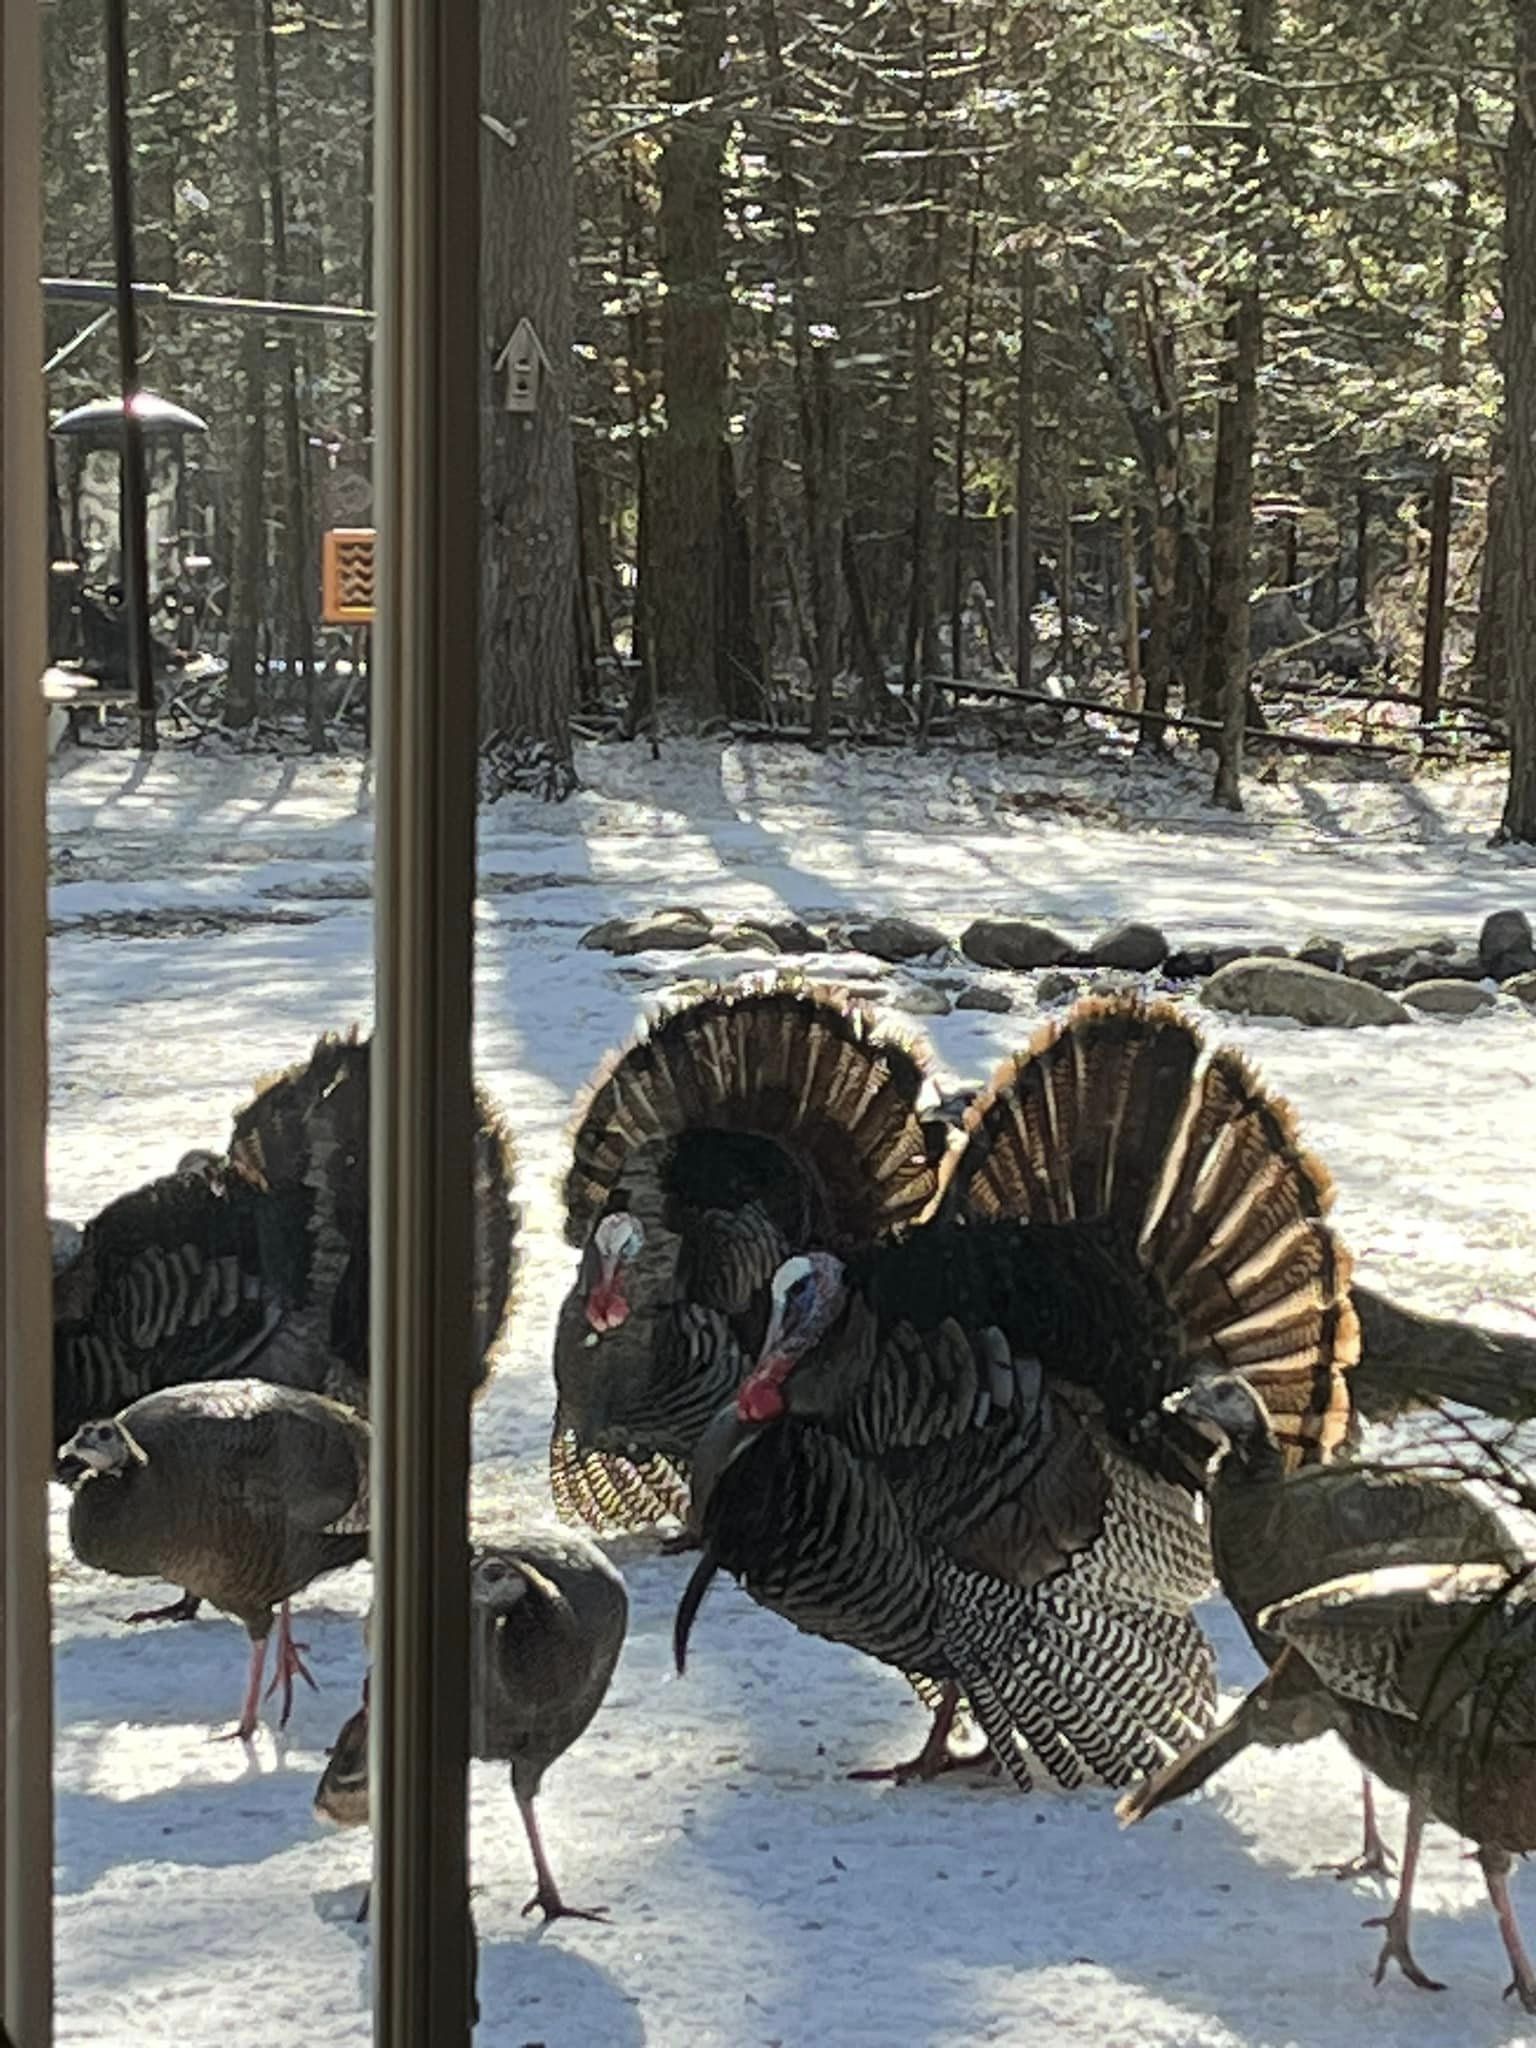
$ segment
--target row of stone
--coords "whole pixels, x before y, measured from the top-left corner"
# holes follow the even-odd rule
[[[1115,926],[1081,949],[1049,925],[1030,919],[977,918],[959,937],[958,952],[978,967],[1016,971],[1094,969],[1158,975],[1170,984],[1210,978],[1229,965],[1259,957],[1289,959],[1382,989],[1404,991],[1429,981],[1506,982],[1536,972],[1536,942],[1526,913],[1512,908],[1493,913],[1484,922],[1475,946],[1440,936],[1374,949],[1352,950],[1336,939],[1315,935],[1293,953],[1281,945],[1196,943],[1173,947],[1159,926],[1135,921]],[[765,951],[775,954],[817,954],[835,945],[895,964],[945,957],[955,949],[946,933],[934,926],[897,915],[832,924],[824,935],[797,918],[785,916],[720,923],[686,906],[632,919],[614,918],[586,932],[580,944],[622,956],[647,951]]]

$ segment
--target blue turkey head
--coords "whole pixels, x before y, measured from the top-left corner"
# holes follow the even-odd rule
[[[843,1308],[847,1293],[846,1270],[841,1260],[826,1251],[795,1255],[780,1265],[772,1281],[769,1321],[757,1363],[738,1394],[737,1411],[744,1420],[758,1422],[774,1420],[786,1409],[785,1383],[799,1363],[830,1329]]]

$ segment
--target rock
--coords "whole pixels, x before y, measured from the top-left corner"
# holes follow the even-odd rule
[[[1410,962],[1423,955],[1424,949],[1417,941],[1351,953],[1348,957],[1343,971],[1349,976],[1379,988],[1400,987],[1405,984],[1405,970]]]
[[[1170,952],[1162,964],[1162,976],[1171,983],[1202,979],[1214,972],[1216,967],[1214,951],[1210,946],[1194,945]]]
[[[1494,994],[1476,982],[1460,979],[1439,977],[1416,981],[1403,990],[1402,999],[1405,1004],[1427,1014],[1460,1018],[1491,1007],[1495,1001]]]
[[[1273,943],[1256,943],[1252,944],[1232,944],[1217,946],[1212,949],[1213,973],[1236,961],[1263,958],[1289,958],[1287,948]]]
[[[949,995],[943,990],[924,983],[912,982],[895,985],[887,997],[890,1006],[910,1015],[925,1016],[948,1014],[953,1006]]]
[[[848,944],[855,949],[891,963],[899,963],[948,951],[949,942],[945,934],[933,927],[901,917],[880,917],[869,924],[849,927],[845,935]]]
[[[1536,971],[1529,971],[1506,980],[1502,985],[1502,992],[1515,997],[1528,1008],[1536,1010]]]
[[[1346,967],[1347,951],[1342,942],[1322,935],[1313,935],[1297,950],[1295,958],[1302,963],[1317,966],[1335,973],[1343,973]]]
[[[1203,987],[1202,1002],[1217,1010],[1257,1017],[1285,1017],[1312,1026],[1355,1027],[1409,1023],[1410,1013],[1393,997],[1363,981],[1335,974],[1310,964],[1253,955],[1225,965]]]
[[[766,933],[781,953],[787,954],[824,952],[828,950],[827,940],[798,918],[791,916],[765,916],[745,920],[753,929]]]
[[[976,964],[985,967],[1029,969],[1059,965],[1072,950],[1067,940],[1050,928],[1028,920],[978,919],[970,925],[961,937],[960,946],[965,956]]]
[[[1501,982],[1507,979],[1536,969],[1536,949],[1530,921],[1526,913],[1518,909],[1508,909],[1493,913],[1484,921],[1479,940],[1479,956],[1484,973]]]
[[[1051,1004],[1070,999],[1076,995],[1081,984],[1079,974],[1062,969],[1054,968],[1041,974],[1036,986],[1037,999],[1042,1004]]]
[[[761,927],[750,923],[741,923],[731,929],[715,933],[713,945],[722,952],[763,951],[776,956],[781,950],[772,935]]]
[[[1163,963],[1169,951],[1166,935],[1157,927],[1148,923],[1128,922],[1112,929],[1095,940],[1090,950],[1090,962],[1095,966],[1128,970],[1139,973],[1152,971]]]
[[[1014,1006],[1012,998],[1006,990],[993,985],[972,983],[962,989],[954,999],[954,1009],[1000,1013],[1011,1012]]]
[[[714,936],[712,924],[699,913],[691,911],[670,910],[634,919],[615,918],[592,928],[578,942],[584,948],[602,950],[623,956],[649,950],[666,951],[694,951],[709,943]]]

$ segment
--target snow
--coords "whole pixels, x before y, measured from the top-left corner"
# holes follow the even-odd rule
[[[908,1789],[847,1780],[846,1771],[915,1750],[924,1722],[896,1675],[791,1630],[721,1581],[701,1616],[686,1679],[670,1674],[670,1617],[689,1565],[633,1540],[614,1546],[634,1599],[630,1639],[606,1706],[583,1742],[552,1771],[541,1805],[551,1859],[572,1902],[610,1906],[610,1926],[522,1921],[532,1876],[503,1771],[474,1766],[472,1805],[482,2029],[491,2048],[862,2048],[1008,2042],[1138,2048],[1332,2048],[1356,2029],[1414,2048],[1536,2041],[1536,2021],[1499,1997],[1507,1973],[1477,1870],[1445,1829],[1431,1829],[1417,1895],[1416,1951],[1447,1992],[1371,1985],[1383,1888],[1313,1871],[1358,1846],[1357,1772],[1334,1742],[1243,1760],[1197,1800],[1122,1835],[1106,1793],[1019,1795],[957,1779]],[[789,910],[823,922],[900,911],[957,933],[977,914],[1036,914],[1082,937],[1134,914],[1187,938],[1299,941],[1319,929],[1359,945],[1443,930],[1467,940],[1490,909],[1536,903],[1529,862],[1486,847],[1501,795],[1493,770],[1370,781],[1324,771],[1256,790],[1246,818],[1209,813],[1193,765],[1133,776],[1115,759],[838,756],[677,744],[584,750],[585,789],[564,807],[505,801],[482,820],[477,976],[479,1072],[516,1132],[526,1224],[524,1276],[505,1350],[477,1418],[474,1514],[488,1536],[544,1504],[552,1318],[571,1273],[555,1203],[571,1100],[601,1056],[673,982],[768,965],[756,955],[613,958],[575,944],[598,919],[689,901],[715,915]],[[56,1494],[59,2041],[210,2048],[288,2038],[323,2048],[368,2041],[368,1931],[353,1924],[368,1844],[321,1828],[309,1806],[326,1747],[358,1696],[367,1568],[320,1583],[298,1605],[321,1693],[301,1692],[286,1738],[264,1729],[253,1754],[208,1736],[234,1718],[246,1644],[230,1621],[128,1631],[120,1618],[155,1592],[88,1573],[70,1557]],[[62,751],[54,766],[52,1212],[80,1218],[197,1145],[218,1145],[256,1076],[303,1054],[318,1031],[369,1018],[370,788],[357,762]],[[1536,1021],[1507,1001],[1473,1020],[1349,1034],[1207,1020],[1290,1096],[1339,1182],[1339,1218],[1367,1279],[1427,1307],[1507,1323],[1519,1316],[1536,1246]],[[949,1086],[973,1083],[1034,1028],[1030,1012],[921,1018]],[[1214,1602],[1207,1617],[1232,1692],[1258,1672],[1231,1618]],[[816,971],[873,978],[875,962],[835,952]]]

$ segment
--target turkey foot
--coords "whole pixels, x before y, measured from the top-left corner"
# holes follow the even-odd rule
[[[201,1608],[201,1597],[187,1591],[178,1600],[163,1607],[137,1611],[125,1617],[129,1625],[160,1622],[173,1623],[194,1620]]]
[[[1391,1875],[1394,1859],[1381,1834],[1376,1816],[1373,1788],[1369,1775],[1364,1775],[1362,1786],[1362,1799],[1364,1831],[1362,1850],[1355,1856],[1339,1863],[1323,1863],[1314,1867],[1321,1872],[1330,1872],[1340,1881],[1362,1876]]]
[[[931,1781],[949,1771],[965,1768],[977,1759],[953,1754],[948,1746],[959,1703],[958,1689],[951,1683],[944,1686],[942,1698],[924,1745],[917,1756],[892,1766],[854,1770],[848,1773],[849,1780],[859,1781],[885,1781],[900,1784]]]
[[[564,1901],[557,1888],[552,1885],[547,1889],[543,1885],[521,1910],[525,1918],[537,1909],[542,1912],[546,1924],[560,1918],[573,1918],[608,1925],[609,1908],[582,1909],[569,1906]]]
[[[1406,1979],[1418,1988],[1429,1991],[1440,1991],[1446,1988],[1443,1983],[1430,1978],[1418,1966],[1409,1947],[1408,1930],[1408,1914],[1403,1911],[1401,1899],[1389,1915],[1369,1919],[1362,1923],[1365,1927],[1385,1929],[1385,1936],[1374,1974],[1374,1983],[1379,1986],[1383,1982],[1390,1962],[1395,1960]]]
[[[292,1638],[289,1603],[282,1604],[276,1647],[274,1672],[266,1693],[267,1699],[282,1686],[283,1703],[279,1723],[280,1728],[286,1728],[291,1715],[294,1677],[300,1677],[312,1690],[319,1691],[317,1684],[303,1660],[302,1654],[309,1646]]]
[[[546,1856],[535,1810],[533,1793],[518,1785],[514,1776],[514,1796],[523,1821],[534,1863],[538,1889],[522,1910],[524,1918],[537,1909],[543,1913],[545,1923],[565,1917],[607,1924],[608,1907],[587,1910],[571,1907],[565,1903]]]

